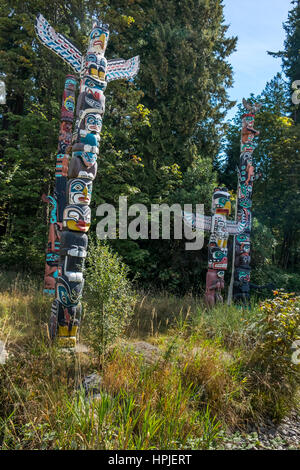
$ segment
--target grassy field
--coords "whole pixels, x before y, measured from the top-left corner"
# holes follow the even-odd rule
[[[0,340],[5,341],[9,356],[7,363],[0,366],[0,449],[212,449],[221,446],[225,431],[239,429],[242,433],[249,423],[262,422],[266,417],[279,420],[298,405],[299,367],[291,362],[291,342],[299,337],[299,297],[274,294],[274,298],[262,305],[254,304],[251,309],[222,305],[208,312],[200,300],[189,296],[179,298],[163,293],[139,293],[133,318],[125,333],[109,346],[101,356],[91,347],[88,306],[84,315],[79,343],[88,346],[76,354],[70,354],[50,344],[46,328],[52,300],[42,295],[41,287],[32,280],[6,276],[2,277],[0,297]],[[94,399],[86,396],[81,384],[83,377],[94,372],[102,376],[101,393]],[[143,346],[144,341],[154,346],[141,355],[137,353],[135,345]]]

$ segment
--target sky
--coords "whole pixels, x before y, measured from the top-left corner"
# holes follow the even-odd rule
[[[266,53],[269,51],[276,52],[283,49],[283,45],[285,38],[285,32],[282,25],[287,20],[288,12],[292,9],[291,0],[224,0],[224,8],[225,24],[230,25],[227,35],[232,36],[238,36],[237,49],[228,59],[233,67],[234,77],[234,83],[232,88],[228,90],[230,99],[235,100],[240,103],[243,97],[247,98],[251,93],[260,94],[265,87],[266,83],[272,79],[277,72],[281,72],[281,59],[274,58]],[[231,119],[235,114],[237,108],[235,107],[227,113],[227,119]]]

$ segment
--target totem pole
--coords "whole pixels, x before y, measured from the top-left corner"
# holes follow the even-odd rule
[[[226,216],[231,214],[230,196],[226,188],[215,188],[212,200],[212,217],[183,211],[183,221],[194,230],[202,230],[211,232],[208,250],[208,270],[206,278],[206,285],[205,300],[208,306],[212,306],[218,301],[223,301],[221,291],[224,287],[224,273],[227,268],[227,242],[229,235],[233,235],[235,250],[233,254],[235,258],[234,267],[233,297],[235,301],[248,302],[250,297],[250,248],[251,214],[253,182],[255,178],[254,168],[252,164],[252,154],[254,150],[254,138],[260,133],[253,128],[255,115],[262,105],[256,104],[252,106],[243,99],[243,104],[250,113],[243,115],[241,142],[241,149],[236,215],[237,221],[226,220]]]
[[[227,254],[227,244],[229,233],[227,230],[226,217],[231,214],[230,194],[228,193],[227,188],[215,188],[212,198],[212,203],[211,210],[212,214],[211,225],[211,233],[208,248],[208,271],[206,277],[206,284],[205,301],[208,306],[211,307],[217,302],[222,302],[223,300],[221,292],[224,288],[224,275],[227,268],[228,257]]]
[[[55,293],[56,297],[52,305],[49,329],[51,339],[57,338],[58,344],[64,347],[74,347],[81,316],[81,308],[80,299],[82,295],[84,281],[83,277],[84,263],[86,257],[88,241],[87,233],[90,227],[91,213],[89,205],[91,200],[92,187],[97,171],[97,158],[99,151],[100,134],[105,107],[105,98],[104,93],[108,81],[125,78],[130,79],[135,76],[139,68],[139,57],[135,57],[126,61],[122,59],[107,60],[104,56],[109,36],[109,26],[98,21],[93,24],[87,53],[84,57],[63,35],[56,33],[43,16],[39,14],[36,20],[35,28],[41,42],[65,60],[81,78],[79,94],[76,110],[76,119],[72,142],[72,157],[68,170],[67,193],[67,203],[64,209],[60,245],[58,275],[56,280]]]
[[[244,231],[247,226],[247,221],[244,216],[237,222],[225,218],[231,213],[231,208],[230,195],[227,188],[215,188],[212,199],[212,204],[211,208],[212,216],[207,216],[200,214],[183,211],[182,215],[185,224],[196,231],[205,231],[210,232],[210,236],[208,248],[208,270],[206,278],[206,285],[205,300],[207,305],[211,307],[217,302],[223,302],[221,292],[224,288],[224,274],[227,269],[228,258],[227,257],[227,243],[229,235],[240,236]]]
[[[72,125],[74,117],[75,104],[76,78],[72,75],[67,75],[65,82],[61,110],[61,120],[59,136],[58,150],[56,162],[55,185],[54,196],[42,196],[43,201],[52,205],[50,213],[50,220],[48,240],[46,256],[44,283],[44,293],[54,295],[55,293],[55,284],[58,274],[59,255],[63,213],[66,203],[66,192],[68,169],[69,153],[71,149],[72,139]]]
[[[252,215],[251,211],[252,205],[252,200],[253,184],[255,177],[255,171],[252,162],[252,156],[255,146],[254,139],[260,132],[254,129],[254,125],[255,113],[260,109],[261,105],[257,104],[251,106],[247,101],[243,99],[243,105],[250,112],[242,116],[241,147],[241,151],[238,175],[239,182],[238,186],[237,205],[237,221],[245,220],[246,226],[243,234],[236,235],[235,242],[235,262],[233,288],[233,300],[248,303],[250,298],[250,260],[250,237],[252,221]]]

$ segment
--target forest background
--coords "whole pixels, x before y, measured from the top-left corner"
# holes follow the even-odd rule
[[[237,182],[236,167],[239,161],[240,150],[241,106],[232,122],[225,123],[226,112],[234,105],[227,92],[234,82],[230,58],[237,44],[237,38],[229,37],[221,0],[109,0],[65,0],[46,2],[38,0],[0,0],[0,73],[6,85],[7,95],[6,104],[0,107],[0,262],[3,269],[43,276],[48,226],[49,208],[41,200],[41,194],[52,194],[53,189],[61,100],[65,75],[71,71],[60,59],[38,42],[34,29],[35,16],[40,11],[56,30],[64,34],[81,50],[85,50],[92,17],[98,17],[110,25],[111,33],[106,55],[108,59],[141,55],[141,68],[134,82],[117,81],[109,84],[106,93],[106,109],[101,137],[97,177],[93,186],[91,234],[95,234],[97,205],[105,202],[117,206],[119,196],[128,196],[128,204],[142,203],[149,207],[155,203],[204,204],[205,212],[209,216],[213,187],[224,184],[231,192],[234,206]],[[260,96],[244,97],[262,103],[262,109],[256,118],[255,127],[260,133],[254,155],[254,162],[259,179],[254,182],[253,209],[254,217],[251,255],[252,281],[257,284],[271,283],[288,291],[300,291],[300,224],[299,171],[300,119],[299,106],[292,103],[292,83],[300,78],[300,4],[299,0],[291,3],[291,10],[285,24],[286,38],[283,51],[275,52],[281,58],[284,75],[272,76]],[[201,251],[185,251],[184,240],[114,240],[109,243],[121,255],[140,286],[162,288],[181,295],[191,291],[200,295],[204,290],[207,265],[207,240]]]

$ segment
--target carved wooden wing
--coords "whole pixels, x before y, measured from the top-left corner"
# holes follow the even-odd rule
[[[36,33],[40,41],[48,48],[54,52],[66,62],[76,73],[80,73],[82,60],[82,55],[80,51],[63,35],[56,32],[42,15],[38,13],[35,23],[35,27]]]
[[[182,211],[182,214],[185,225],[186,224],[194,230],[201,230],[210,231],[211,229],[211,217],[198,214],[190,213],[191,212]]]
[[[249,211],[244,208],[243,207],[241,220],[236,222],[234,221],[227,220],[226,222],[226,226],[227,230],[230,235],[239,235],[243,233],[247,228],[248,230],[250,226],[251,228],[251,215]]]
[[[211,231],[211,217],[192,213],[184,211],[183,210],[182,214],[185,225],[186,224],[194,230]],[[237,235],[241,234],[245,231],[249,224],[249,222],[246,216],[243,211],[242,221],[238,222],[227,220],[226,223],[226,229],[230,235]]]
[[[241,223],[240,225],[238,222],[232,221],[227,221],[226,223],[226,227],[229,234],[232,235],[237,235],[243,232],[244,230],[244,228]]]
[[[140,64],[139,56],[136,56],[128,60],[120,59],[115,59],[109,60],[107,65],[106,80],[108,82],[114,80],[121,79],[125,79],[129,80],[134,78],[138,72]]]

